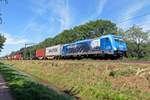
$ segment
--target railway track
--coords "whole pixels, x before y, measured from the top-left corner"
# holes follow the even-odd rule
[[[90,59],[89,61],[89,59],[79,60],[65,59],[66,60],[62,59],[64,60],[8,60],[10,61],[42,61],[40,62],[44,61],[48,62],[46,61],[63,61],[68,62],[66,61],[80,62],[80,63],[83,62],[105,62],[118,63],[124,63],[137,64],[150,64],[150,61],[137,61],[139,60],[135,61],[121,60],[109,60],[111,59],[106,60],[98,59],[94,60]],[[7,60],[3,60],[6,61],[7,61]]]
[[[142,64],[150,64],[150,61],[128,61],[116,60],[99,60],[102,61],[109,62],[107,61],[117,63],[119,62],[120,63],[131,63],[135,64],[133,63]]]
[[[105,60],[97,59],[95,60],[59,60],[62,61],[74,61],[78,62],[76,61],[83,62],[96,62],[97,61],[102,62],[106,62],[119,63],[132,63],[135,64],[133,63],[137,64],[135,63],[140,64],[150,64],[150,61],[135,61],[121,60],[109,60],[111,59]]]

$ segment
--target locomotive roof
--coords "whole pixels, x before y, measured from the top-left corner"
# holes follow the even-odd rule
[[[107,34],[109,35],[104,35],[96,38],[90,39],[79,40],[71,43],[65,44],[63,45],[66,45],[78,43],[89,41],[94,39],[103,38],[116,36],[114,37],[119,37],[121,36],[117,36],[113,34]]]

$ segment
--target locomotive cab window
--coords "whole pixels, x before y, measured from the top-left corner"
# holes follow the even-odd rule
[[[101,41],[101,49],[104,50],[110,50],[111,48],[111,43],[109,38],[102,38]]]
[[[115,42],[121,43],[125,41],[123,39],[115,38],[115,40],[114,38]]]

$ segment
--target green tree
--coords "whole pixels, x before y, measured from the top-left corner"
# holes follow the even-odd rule
[[[126,38],[128,45],[128,49],[129,53],[131,56],[135,56],[139,58],[144,57],[146,53],[145,48],[145,46],[147,46],[149,42],[149,36],[148,32],[144,32],[143,33],[142,28],[139,27],[134,25],[134,26],[129,29],[126,33],[128,34],[126,34]]]
[[[117,32],[117,28],[116,24],[111,22],[112,21],[106,20],[98,20],[94,21],[91,21],[83,25],[78,26],[72,29],[75,31],[77,32],[75,33],[78,33],[80,37],[80,39],[85,39],[89,38],[98,37],[104,34],[112,33]]]
[[[1,33],[0,36],[0,51],[3,49],[4,43],[6,40],[6,39]]]

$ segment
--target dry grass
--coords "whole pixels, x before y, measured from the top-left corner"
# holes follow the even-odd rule
[[[4,63],[12,65],[14,68],[20,71],[25,72],[31,75],[38,80],[50,85],[52,85],[56,87],[65,92],[71,90],[70,92],[74,92],[73,95],[75,95],[81,99],[86,100],[150,100],[150,85],[149,81],[147,77],[141,77],[140,75],[136,75],[140,68],[141,69],[145,69],[149,67],[150,67],[149,63],[132,63],[114,62],[102,61],[104,62],[98,61],[90,61],[92,60],[78,61],[75,60],[71,61],[62,60],[60,61],[54,60],[52,61],[3,61]],[[150,72],[146,71],[144,75],[145,75]]]

